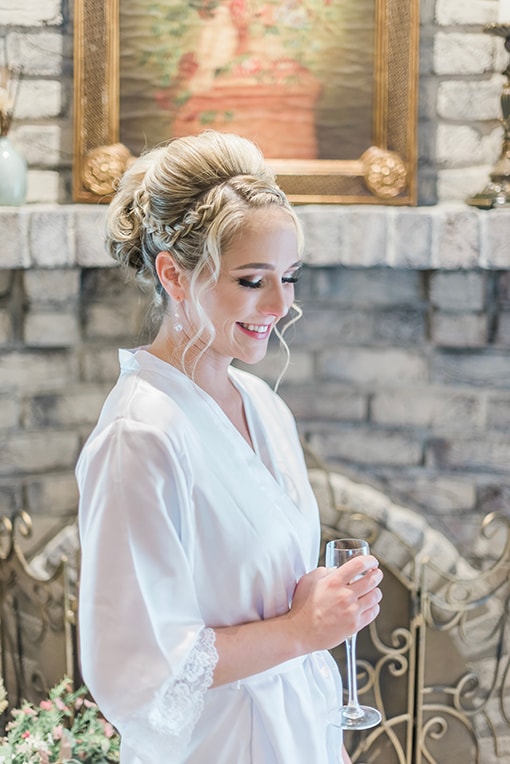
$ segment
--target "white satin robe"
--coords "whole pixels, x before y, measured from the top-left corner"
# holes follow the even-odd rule
[[[122,740],[121,764],[338,764],[341,760],[341,730],[327,725],[326,716],[341,700],[341,681],[335,662],[328,652],[313,653],[226,686],[209,688],[217,657],[212,628],[269,618],[287,612],[297,580],[317,565],[320,531],[317,505],[309,483],[294,419],[282,400],[259,378],[231,367],[231,379],[242,395],[255,453],[213,399],[182,373],[144,350],[120,351],[121,374],[80,457],[76,472],[80,490],[80,529],[82,553],[79,619],[83,678],[106,716],[119,730]]]

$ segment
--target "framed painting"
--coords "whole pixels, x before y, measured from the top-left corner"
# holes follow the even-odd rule
[[[295,203],[359,203],[411,205],[416,203],[419,0],[150,0],[75,0],[75,69],[74,82],[75,124],[73,184],[75,202],[108,202],[123,171],[140,152],[174,137],[195,134],[207,128],[237,133],[253,139],[262,149],[288,196]]]

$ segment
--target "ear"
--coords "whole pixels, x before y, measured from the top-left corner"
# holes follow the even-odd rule
[[[170,297],[176,302],[180,302],[185,298],[186,294],[187,277],[185,272],[175,261],[170,252],[166,251],[160,251],[156,257],[155,262],[156,271],[161,284]]]

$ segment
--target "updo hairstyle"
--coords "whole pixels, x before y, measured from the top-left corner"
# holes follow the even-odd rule
[[[159,281],[155,266],[156,257],[162,251],[170,252],[178,266],[190,273],[190,297],[199,320],[195,335],[189,340],[185,353],[198,341],[203,351],[213,342],[214,330],[201,305],[201,295],[219,280],[221,254],[244,225],[252,210],[269,207],[278,207],[285,211],[295,223],[300,251],[303,240],[301,226],[289,201],[277,184],[260,151],[249,139],[208,130],[198,135],[175,139],[142,155],[127,170],[109,207],[106,244],[109,252],[122,266],[134,270],[138,279],[153,287],[153,308],[160,311],[166,308],[169,298]],[[280,331],[275,329],[286,353],[288,366],[289,351]],[[302,313],[295,304],[296,317],[287,323],[289,327]]]
[[[301,229],[293,209],[282,190],[278,186],[259,149],[249,140],[236,135],[219,133],[211,130],[198,135],[175,139],[144,154],[133,163],[123,176],[109,209],[106,240],[108,251],[121,265],[134,269],[138,278],[155,286],[155,300],[166,302],[166,296],[159,282],[155,267],[155,260],[160,251],[169,251],[179,266],[191,274],[191,294],[196,302],[200,293],[218,279],[221,253],[241,229],[249,212],[258,208],[277,206],[285,210],[295,222],[298,237],[301,242]]]

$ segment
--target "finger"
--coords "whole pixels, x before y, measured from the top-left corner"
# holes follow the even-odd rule
[[[379,567],[371,570],[351,583],[350,586],[358,597],[362,597],[375,589],[381,582],[383,578],[383,572]]]
[[[380,612],[380,606],[378,602],[376,604],[364,611],[363,612],[360,617],[360,626],[359,630],[366,627],[376,619]]]
[[[360,555],[353,558],[341,566],[338,570],[341,571],[344,582],[349,584],[373,570],[378,568],[379,564],[377,559],[371,555]]]

